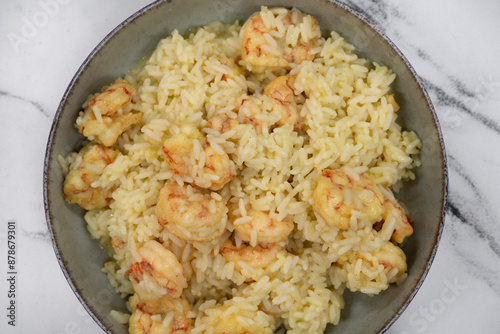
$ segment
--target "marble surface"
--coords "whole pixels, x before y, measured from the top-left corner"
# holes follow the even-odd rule
[[[496,0],[443,0],[439,1],[367,0],[343,0],[350,6],[376,25],[394,41],[411,62],[429,90],[440,120],[448,153],[450,184],[450,195],[445,228],[437,256],[425,282],[414,300],[388,333],[500,333],[500,206],[496,202],[499,195],[500,181],[496,174],[500,168],[500,67],[497,57],[500,52],[500,42],[495,34],[500,30],[500,3]],[[0,333],[98,333],[102,332],[80,305],[60,271],[51,243],[44,216],[42,200],[42,168],[46,141],[55,111],[70,80],[79,66],[98,42],[121,21],[151,1],[144,0],[72,1],[68,0],[20,0],[0,2],[0,153],[1,160],[0,197],[0,309]],[[8,301],[6,250],[7,221],[17,222],[17,312],[16,327],[7,326],[6,308]]]

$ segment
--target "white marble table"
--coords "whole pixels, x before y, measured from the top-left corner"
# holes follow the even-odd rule
[[[496,0],[443,0],[439,1],[367,0],[343,0],[382,29],[406,55],[426,84],[440,118],[448,153],[450,176],[450,194],[446,225],[437,256],[427,279],[414,300],[388,333],[500,333],[500,207],[497,203],[500,185],[498,174],[500,167],[500,64],[497,59],[500,52],[500,42],[496,35],[500,30],[500,3]],[[144,0],[72,1],[68,0],[20,0],[0,2],[0,154],[1,163],[0,196],[0,333],[98,333],[102,332],[80,305],[60,271],[48,234],[42,205],[42,167],[46,141],[54,113],[69,82],[78,67],[96,44],[121,21],[151,1]],[[17,312],[16,327],[7,326],[8,290],[6,260],[7,221],[17,222]]]

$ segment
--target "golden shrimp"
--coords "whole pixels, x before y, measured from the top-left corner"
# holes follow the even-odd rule
[[[252,233],[256,233],[256,242],[261,243],[277,243],[288,239],[289,234],[294,230],[294,224],[286,219],[279,221],[270,217],[268,213],[251,209],[247,210],[247,216],[253,218],[249,221],[241,224],[234,225],[235,234],[243,241],[248,242],[252,242]],[[233,221],[236,219],[242,217],[239,215],[235,215],[230,211],[230,217]]]
[[[110,164],[116,159],[118,152],[100,145],[95,145],[89,144],[83,148],[80,152],[82,159],[80,163],[68,172],[64,181],[63,190],[67,203],[76,203],[87,210],[91,210],[105,207],[109,205],[112,199],[112,189],[97,187],[92,187],[92,183],[98,180],[102,174],[106,166]]]
[[[117,252],[121,251],[123,248],[125,244],[125,242],[121,240],[121,239],[116,236],[113,236],[111,239],[111,245],[114,251]]]
[[[221,154],[215,150],[212,146],[206,145],[204,149],[205,155],[205,164],[202,172],[209,174],[217,176],[219,180],[211,180],[211,185],[207,187],[209,190],[216,191],[222,189],[235,175],[235,167],[232,167],[232,162],[227,154],[224,152]]]
[[[174,298],[166,296],[157,299],[146,301],[142,301],[137,295],[133,295],[129,300],[132,313],[129,322],[129,334],[150,334],[155,333],[162,334],[166,333],[171,334],[175,334],[186,333],[191,323],[191,319],[187,317],[187,313],[190,309],[190,305],[183,295],[178,298]],[[166,325],[163,320],[157,319],[159,317],[164,319],[169,313],[173,313],[173,317]],[[157,317],[153,317],[155,314]]]
[[[136,308],[132,313],[129,319],[129,334],[162,334],[167,333],[164,326],[162,320],[153,319],[152,314],[142,311],[141,308]]]
[[[276,259],[276,255],[283,248],[277,244],[258,244],[254,247],[247,245],[241,245],[237,248],[231,240],[226,240],[220,247],[220,252],[225,259],[230,262],[234,262],[236,267],[242,269],[238,264],[240,261],[255,269],[259,269],[264,268],[271,264]]]
[[[229,117],[227,114],[223,113],[222,114],[218,114],[214,116],[207,121],[206,127],[209,128],[213,129],[217,131],[222,134],[235,128],[239,123],[236,119]]]
[[[248,95],[244,94],[236,100],[234,110],[242,115],[243,123],[252,125],[258,134],[262,134],[261,122],[258,118],[257,115],[261,114],[262,112],[258,105],[253,101],[251,99]]]
[[[395,227],[391,238],[398,243],[402,243],[404,239],[413,233],[413,229],[406,214],[403,209],[391,195],[388,199],[373,182],[363,174],[359,174],[359,180],[354,179],[342,170],[324,170],[313,193],[313,209],[317,216],[321,217],[327,224],[334,226],[340,229],[348,229],[350,226],[351,210],[355,210],[364,214],[366,219],[372,221],[372,223],[380,222],[383,224],[390,216],[395,219]],[[390,192],[390,189],[386,188],[386,192]]]
[[[219,62],[224,68],[224,74],[222,74],[220,80],[225,81],[229,79],[233,79],[239,76],[244,76],[244,72],[243,71],[236,63],[234,59],[235,58],[229,58],[224,56],[220,56],[215,58],[217,62]]]
[[[409,221],[408,217],[405,213],[402,207],[401,207],[389,199],[384,200],[384,205],[386,210],[383,215],[383,219],[387,220],[389,213],[396,221],[395,228],[391,238],[398,243],[402,243],[406,237],[410,236],[413,232],[413,229]]]
[[[190,124],[185,124],[180,127],[180,133],[172,136],[163,143],[163,152],[166,162],[176,174],[183,175],[189,175],[189,170],[188,163],[193,147],[193,139],[204,140],[200,131],[194,126]]]
[[[125,80],[117,79],[112,85],[103,87],[102,92],[94,94],[88,103],[83,115],[77,122],[79,132],[88,137],[93,137],[94,140],[108,147],[113,146],[117,139],[126,129],[135,124],[139,124],[142,120],[142,113],[138,112],[132,113],[130,110],[132,98],[136,95],[136,89]]]
[[[252,71],[257,72],[263,69],[290,69],[292,63],[299,64],[307,60],[312,60],[316,57],[312,51],[317,45],[317,41],[321,35],[319,27],[316,21],[312,16],[283,8],[276,8],[268,9],[262,6],[262,10],[253,14],[245,23],[240,31],[242,60],[252,65]],[[304,31],[308,31],[308,34],[303,34]]]
[[[87,109],[92,109],[94,106],[97,107],[101,115],[111,115],[117,113],[119,109],[124,109],[129,105],[136,94],[136,89],[125,80],[117,79],[114,83],[109,86],[104,86],[101,93],[96,93],[88,103]]]
[[[257,104],[251,100],[249,96],[244,94],[235,100],[233,111],[237,113],[241,112],[242,116],[243,124],[251,124],[259,135],[262,133],[261,122],[256,116],[261,114],[261,110]],[[222,113],[214,116],[207,121],[206,127],[213,129],[221,133],[224,133],[233,129],[240,124],[239,120],[234,118],[229,117],[227,114]]]
[[[184,240],[191,241],[209,241],[221,236],[225,229],[227,218],[227,211],[225,199],[217,200],[193,188],[170,183],[165,185],[160,192],[156,209],[159,224],[161,225],[171,233]]]
[[[134,290],[142,301],[153,300],[166,295],[177,299],[181,296],[183,289],[187,287],[187,281],[181,265],[174,254],[157,241],[149,240],[141,247],[137,249],[137,254],[140,258],[140,260],[133,259],[130,268],[126,273],[130,274],[129,278],[132,283]]]
[[[193,140],[198,140],[202,146],[205,156],[205,163],[201,172],[219,177],[217,180],[212,180],[210,184],[206,188],[216,191],[222,189],[235,175],[232,167],[232,163],[228,155],[224,152],[220,153],[207,143],[205,138],[197,128],[190,124],[185,124],[180,127],[180,133],[176,134],[165,140],[162,150],[167,163],[175,173],[184,176],[190,176],[190,158],[194,148]]]
[[[210,323],[213,328],[212,334],[263,334],[267,333],[269,334],[273,333],[273,328],[266,327],[258,323],[258,321],[253,321],[259,314],[267,318],[271,317],[258,309],[252,310],[252,305],[246,305],[246,308],[239,308],[234,312],[223,318],[217,317],[213,317]],[[232,305],[224,304],[213,309],[223,313]]]
[[[302,102],[303,104],[304,99],[302,95],[295,95],[294,90],[295,76],[280,76],[268,84],[264,89],[264,93],[272,102],[274,109],[279,111],[281,115],[281,119],[276,123],[280,126],[288,124],[292,125],[295,130],[300,130],[302,122],[300,116],[299,106],[297,102]]]
[[[351,222],[352,210],[355,210],[363,214],[365,219],[374,222],[380,220],[384,211],[383,196],[377,186],[368,178],[363,174],[359,174],[359,180],[356,180],[342,170],[324,170],[318,180],[317,185],[313,193],[313,202],[312,206],[315,214],[329,225],[342,229],[349,229]]]
[[[384,246],[377,251],[372,254],[377,260],[379,264],[383,265],[384,267],[390,269],[394,268],[399,269],[397,273],[393,278],[388,281],[388,283],[393,283],[397,281],[407,270],[406,256],[401,248],[388,241]]]

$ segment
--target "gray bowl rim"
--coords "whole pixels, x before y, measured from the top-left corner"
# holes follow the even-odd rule
[[[92,51],[80,66],[70,82],[63,96],[55,114],[48,138],[44,160],[43,179],[43,192],[45,216],[55,254],[64,276],[73,292],[84,308],[103,331],[112,334],[106,327],[101,319],[86,303],[70,273],[66,269],[63,257],[60,252],[56,235],[52,226],[52,215],[49,209],[50,196],[48,190],[49,162],[53,154],[52,149],[52,144],[58,123],[66,102],[71,95],[73,89],[78,83],[80,76],[95,56],[119,31],[139,17],[145,14],[152,9],[166,2],[169,3],[173,0],[158,0],[137,11],[123,21],[108,34],[103,39]],[[405,310],[414,298],[421,287],[431,267],[437,252],[440,239],[443,232],[448,198],[448,172],[446,152],[442,133],[435,109],[425,86],[408,60],[397,46],[378,28],[368,20],[365,16],[349,7],[334,0],[322,0],[327,5],[334,5],[349,13],[378,34],[397,54],[403,61],[411,73],[426,101],[434,121],[433,125],[438,135],[441,151],[442,187],[443,191],[442,195],[441,214],[437,233],[434,240],[432,250],[426,262],[427,264],[411,293],[406,298],[402,306],[384,326],[378,332],[385,333]]]

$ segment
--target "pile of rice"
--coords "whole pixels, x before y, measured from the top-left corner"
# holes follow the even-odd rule
[[[114,288],[125,298],[135,293],[126,273],[130,268],[132,251],[148,240],[157,240],[174,253],[182,265],[189,285],[184,294],[192,306],[189,316],[193,318],[191,333],[208,333],[215,318],[225,319],[234,312],[241,314],[242,321],[255,322],[282,333],[322,333],[328,323],[338,324],[343,303],[342,295],[345,288],[373,295],[385,289],[395,273],[371,259],[370,255],[390,239],[391,233],[378,232],[362,220],[354,221],[350,229],[339,230],[318,222],[311,205],[316,176],[326,168],[342,168],[353,173],[365,172],[376,184],[398,190],[403,180],[414,179],[412,168],[420,164],[418,155],[421,144],[415,133],[403,131],[396,121],[397,115],[385,97],[396,77],[389,69],[359,58],[354,52],[354,47],[333,31],[312,51],[316,59],[293,66],[289,74],[296,75],[295,93],[307,96],[301,111],[307,131],[294,131],[293,126],[281,126],[269,131],[281,117],[262,93],[264,87],[281,73],[268,70],[258,74],[248,72],[229,76],[231,69],[220,61],[220,57],[234,58],[243,69],[251,67],[241,60],[240,25],[214,22],[183,37],[177,30],[161,41],[148,59],[125,77],[139,91],[133,102],[133,109],[143,112],[142,124],[134,126],[122,134],[113,148],[120,152],[115,161],[106,167],[103,174],[93,187],[114,187],[113,202],[107,208],[88,211],[85,216],[90,233],[110,252],[111,259],[103,268]],[[286,245],[267,268],[256,270],[244,265],[236,267],[218,252],[221,243],[230,237],[233,228],[229,220],[224,235],[212,242],[186,242],[171,234],[158,223],[155,208],[160,190],[166,181],[199,185],[210,182],[197,166],[203,166],[203,151],[193,150],[191,175],[182,177],[174,174],[161,153],[164,140],[179,132],[179,125],[191,123],[205,134],[209,144],[217,151],[225,150],[236,166],[244,167],[219,193],[224,199],[232,198],[257,210],[266,211],[279,220],[289,216],[296,226]],[[233,102],[246,92],[263,111],[259,118],[264,130],[258,135],[251,124],[239,124],[235,130],[222,133],[203,127],[212,116],[222,113],[241,118],[232,108]],[[121,249],[110,247],[112,237],[125,243]],[[230,305],[224,312],[215,308],[228,300]],[[117,319],[127,322],[127,315],[113,312]],[[77,159],[75,153],[66,158],[69,164]],[[245,310],[254,311],[253,316],[244,318]],[[361,262],[360,255],[369,260]]]

